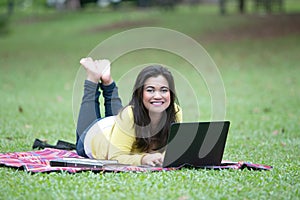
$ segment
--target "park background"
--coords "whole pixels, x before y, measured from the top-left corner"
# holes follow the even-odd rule
[[[80,58],[86,56],[98,44],[113,35],[129,29],[140,27],[163,27],[178,31],[191,37],[204,47],[218,67],[223,80],[226,93],[226,119],[232,121],[223,159],[237,161],[242,160],[271,165],[275,168],[271,171],[225,170],[221,171],[185,169],[177,171],[152,173],[116,173],[97,174],[88,172],[76,174],[60,173],[34,174],[7,168],[0,167],[0,199],[231,199],[299,199],[300,116],[299,108],[300,96],[299,88],[300,16],[300,2],[296,0],[284,0],[281,10],[275,0],[271,11],[262,5],[256,7],[254,1],[245,1],[245,8],[241,14],[237,1],[226,0],[226,13],[222,12],[218,2],[178,2],[171,7],[158,4],[139,6],[133,0],[102,6],[90,2],[82,8],[48,6],[43,0],[27,1],[15,0],[12,8],[8,1],[1,2],[0,42],[0,152],[30,151],[35,138],[45,139],[53,144],[59,139],[75,142],[75,127],[72,107],[73,85],[79,66]],[[112,72],[118,81],[123,72],[140,63],[169,58],[169,64],[177,67],[179,71],[182,69],[181,60],[168,54],[159,55],[150,51],[142,51],[126,55],[112,64]],[[201,102],[201,117],[196,120],[205,121],[210,120],[210,99],[204,85],[202,94],[196,94]],[[188,78],[192,81],[198,78],[187,71]],[[176,90],[185,90],[178,85]]]

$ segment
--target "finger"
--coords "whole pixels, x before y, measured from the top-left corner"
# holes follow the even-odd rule
[[[159,160],[160,163],[163,163],[163,157],[160,157]]]
[[[86,64],[90,62],[93,61],[92,58],[88,57],[89,58],[82,58],[80,61],[80,63],[83,64],[81,65]]]
[[[153,161],[151,161],[147,163],[149,164],[147,165],[154,167],[156,165]]]
[[[94,60],[90,57],[87,57],[86,60],[88,61],[92,61]]]
[[[162,166],[162,163],[158,162],[157,163],[156,161],[154,166]]]
[[[163,162],[163,161],[164,160],[160,159],[156,162],[158,163],[156,164],[161,166]]]
[[[155,159],[154,161],[153,159],[153,163],[156,165],[154,166],[158,166],[162,164],[162,163],[159,159]]]
[[[110,65],[111,64],[109,60],[108,59],[104,59],[101,61],[107,65]]]
[[[86,62],[86,58],[81,58],[80,60],[80,64],[82,64],[82,65]]]
[[[162,162],[163,158],[162,154],[160,153],[156,153],[155,156],[156,160],[157,160],[161,162]]]

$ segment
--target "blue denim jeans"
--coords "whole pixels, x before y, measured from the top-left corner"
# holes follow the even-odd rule
[[[99,83],[98,84],[87,80],[85,80],[84,85],[84,92],[78,118],[76,132],[76,150],[79,156],[88,157],[84,150],[84,140],[87,133],[91,126],[92,126],[100,120],[102,119],[100,112],[99,101],[99,97],[101,93],[99,88],[101,88],[103,95],[104,99],[105,117],[117,115],[119,111],[123,106],[120,98],[118,94],[118,89],[114,81],[112,84],[106,86]]]

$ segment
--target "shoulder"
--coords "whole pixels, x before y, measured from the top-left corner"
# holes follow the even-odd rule
[[[124,132],[131,133],[132,133],[134,125],[134,121],[133,110],[132,106],[128,105],[130,106],[126,106],[123,110],[122,109],[116,117],[116,126]]]
[[[127,106],[123,109],[121,110],[117,116],[117,118],[132,119],[133,119],[133,107],[130,105]]]

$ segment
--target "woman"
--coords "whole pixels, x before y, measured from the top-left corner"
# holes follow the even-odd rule
[[[171,123],[182,121],[182,115],[180,107],[175,102],[176,98],[174,80],[172,74],[165,68],[159,65],[149,66],[143,69],[139,74],[135,83],[131,100],[127,106],[122,109],[122,104],[118,94],[118,89],[110,74],[110,62],[107,60],[98,60],[94,61],[90,58],[83,58],[80,62],[86,70],[87,74],[87,79],[84,86],[84,92],[77,125],[77,151],[79,155],[97,159],[112,159],[117,160],[121,163],[135,165],[162,165],[164,154],[164,148],[167,142],[168,133]],[[105,118],[101,118],[99,108],[99,97],[100,93],[99,88],[102,90],[104,99],[105,113]]]

